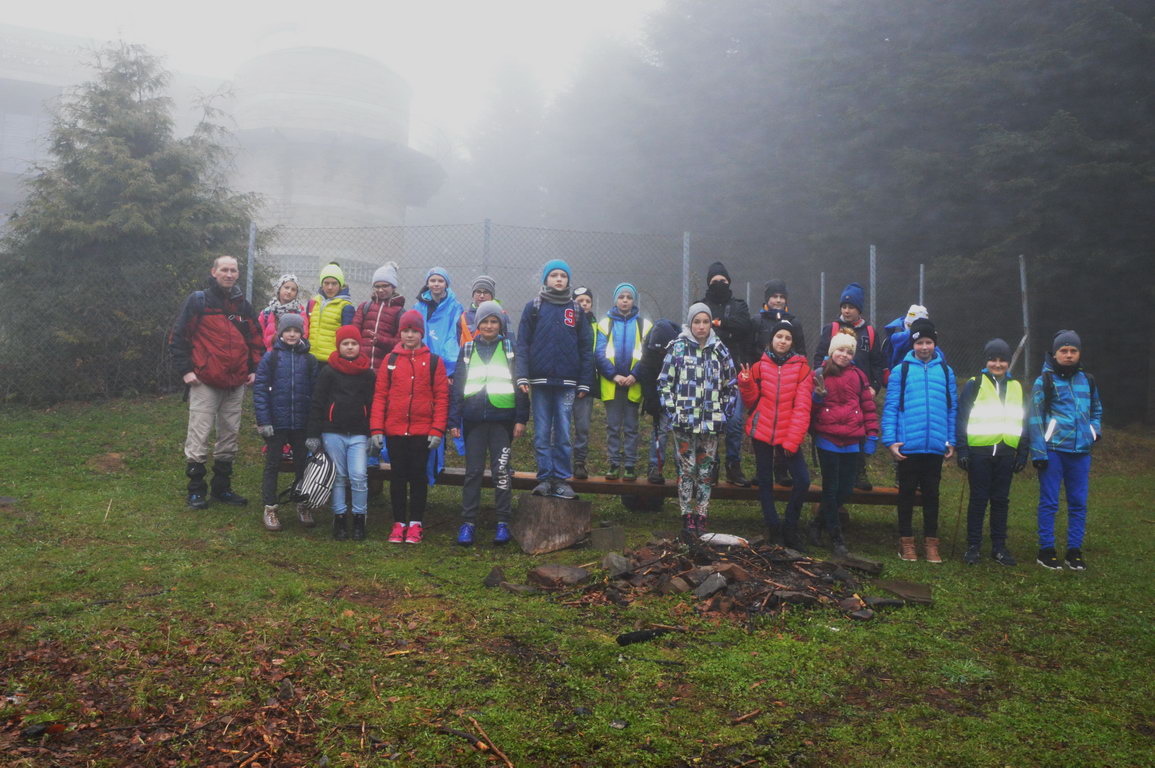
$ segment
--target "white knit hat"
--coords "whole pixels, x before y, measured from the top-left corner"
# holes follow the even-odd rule
[[[832,336],[828,350],[828,354],[832,355],[837,349],[844,348],[853,353],[857,350],[858,344],[858,339],[856,334],[851,329],[840,329],[840,331]]]
[[[904,327],[909,330],[914,320],[921,318],[929,318],[928,311],[923,305],[912,304],[908,310],[904,318]]]

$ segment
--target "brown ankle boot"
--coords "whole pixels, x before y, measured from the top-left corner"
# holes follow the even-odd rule
[[[902,561],[917,561],[917,556],[914,536],[910,537],[900,537],[900,547],[898,555]]]
[[[939,552],[939,538],[926,537],[924,541],[925,556],[928,563],[941,563],[942,561]]]

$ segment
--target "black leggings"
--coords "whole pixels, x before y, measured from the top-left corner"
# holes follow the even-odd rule
[[[921,490],[923,505],[923,537],[936,538],[939,512],[939,490],[943,460],[943,454],[907,454],[907,458],[898,462],[898,514],[899,532],[901,537],[913,537],[913,520],[914,497],[916,490]]]
[[[297,482],[303,477],[307,455],[305,430],[276,430],[273,437],[265,439],[267,449],[262,486],[262,500],[264,505],[269,506],[276,505],[278,498],[277,485],[279,469],[282,458],[283,446],[287,443],[291,446]]]
[[[429,455],[428,436],[385,436],[391,470],[390,497],[394,521],[402,523],[422,521],[426,505],[428,487],[427,464]]]

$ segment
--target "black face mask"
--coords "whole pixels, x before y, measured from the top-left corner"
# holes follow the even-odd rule
[[[711,301],[718,302],[725,302],[730,300],[732,293],[729,284],[723,281],[719,281],[709,284],[707,290],[707,296]]]

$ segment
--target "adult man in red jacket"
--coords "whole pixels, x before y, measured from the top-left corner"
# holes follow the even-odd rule
[[[264,347],[256,315],[236,284],[239,276],[238,262],[233,256],[221,255],[214,261],[206,287],[191,294],[185,300],[170,337],[170,348],[176,368],[188,387],[189,419],[185,448],[189,509],[205,509],[208,505],[206,475],[209,436],[215,424],[216,434],[211,497],[225,504],[246,505],[247,499],[232,491],[231,478],[237,449],[244,387],[252,384]]]

